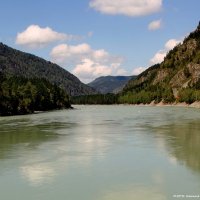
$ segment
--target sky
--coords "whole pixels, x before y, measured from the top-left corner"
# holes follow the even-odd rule
[[[136,75],[154,64],[162,62],[167,52],[179,43],[181,43],[186,36],[197,27],[200,19],[200,0],[78,0],[20,0],[16,1],[12,0],[0,0],[1,9],[0,16],[0,42],[17,49],[26,52],[36,55],[59,65],[79,78],[82,82],[87,83],[100,76],[113,75]]]

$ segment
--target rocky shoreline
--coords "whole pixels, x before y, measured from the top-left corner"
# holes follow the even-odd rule
[[[177,102],[179,103],[175,102],[170,104],[169,103],[165,103],[162,101],[158,103],[155,103],[155,101],[153,101],[149,104],[136,104],[134,105],[145,106],[170,106],[183,107],[198,108],[200,108],[200,101],[196,101],[191,104],[187,104],[186,102],[180,102],[182,103]]]

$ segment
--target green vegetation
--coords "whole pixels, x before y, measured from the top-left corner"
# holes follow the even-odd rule
[[[117,104],[121,103],[128,104],[148,104],[153,101],[156,103],[162,102],[166,103],[181,102],[192,103],[195,101],[200,101],[200,23],[196,30],[189,35],[184,41],[169,52],[162,63],[154,65],[142,73],[136,78],[131,79],[121,92],[117,95],[113,94],[94,94],[95,91],[81,83],[78,79],[58,66],[35,56],[18,51],[8,47],[0,42],[0,70],[1,74],[0,93],[0,115],[6,115],[31,113],[37,110],[45,110],[58,109],[66,107],[70,107],[69,98],[64,91],[71,95],[73,104]],[[102,77],[93,82],[99,86],[105,87],[112,86],[111,82],[113,81],[112,77]],[[122,77],[118,77],[117,82],[121,80]]]
[[[135,92],[131,92],[131,91],[119,94],[105,94],[91,95],[79,96],[71,98],[72,104],[142,104],[140,103],[146,104],[150,104],[154,99],[155,103],[159,103],[162,99],[165,103],[171,103],[175,101],[172,90],[169,88],[164,88],[157,86],[154,87],[140,90],[140,91]]]
[[[132,80],[126,85],[121,94],[119,98],[119,103],[131,103],[136,104],[145,103],[149,103],[153,101],[158,102],[162,101],[166,103],[179,102],[193,103],[195,101],[200,101],[200,23],[196,30],[191,33],[183,42],[184,43],[178,45],[168,53],[164,60],[161,64],[157,64],[151,67],[139,75],[136,80]]]
[[[0,72],[1,72],[7,76],[7,75],[14,76],[21,76],[29,79],[34,78],[44,79],[48,80],[51,84],[55,84],[59,87],[64,89],[70,96],[78,95],[93,94],[95,93],[95,90],[84,84],[76,77],[75,76],[59,66],[55,64],[33,55],[13,49],[1,43],[0,44]]]
[[[196,101],[200,101],[200,23],[196,30],[191,33],[183,42],[184,43],[178,45],[168,53],[164,60],[161,64],[157,64],[151,67],[142,73],[135,79],[130,80],[121,93],[112,96],[106,95],[80,96],[73,99],[73,103],[82,104],[114,104],[118,103],[129,104],[148,104],[153,101],[156,103],[162,102],[166,103],[183,102],[190,104]]]
[[[189,104],[190,104],[196,101],[200,101],[200,88],[196,87],[197,88],[185,88],[180,90],[179,93],[178,101],[181,102],[185,102]]]
[[[98,94],[94,95],[88,95],[72,97],[71,99],[71,103],[74,104],[117,104],[118,102],[118,95],[112,94]]]
[[[0,73],[0,115],[16,115],[33,113],[35,111],[45,111],[49,110],[66,108],[70,108],[69,96],[61,89],[58,86],[50,84],[47,80],[43,79],[34,78],[30,79],[21,77],[14,76],[10,77],[7,77]]]
[[[125,92],[126,93],[120,95],[118,102],[120,103],[137,104],[141,104],[141,103],[145,104],[149,104],[153,101],[155,101],[155,103],[159,103],[160,101],[164,101],[164,103],[171,103],[175,101],[175,99],[172,90],[169,88],[160,86],[156,85],[158,86],[149,86],[141,87],[143,86],[139,87],[143,89],[139,90],[136,89],[136,90],[132,92],[131,91]]]

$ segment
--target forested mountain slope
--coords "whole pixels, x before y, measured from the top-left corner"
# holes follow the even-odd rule
[[[76,77],[64,69],[57,65],[47,61],[43,59],[33,55],[16,50],[7,46],[2,43],[0,43],[0,72],[1,72],[7,76],[20,76],[26,78],[43,78],[47,80],[52,84],[56,84],[58,86],[62,88],[71,96],[91,94],[97,93],[93,89],[88,86],[84,84]]]
[[[41,79],[35,78],[28,79],[23,77],[16,76],[8,77],[4,75],[0,71],[0,115],[12,115],[27,114],[32,113],[35,111],[45,111],[57,109],[69,108],[71,107],[69,97],[64,90],[61,89],[57,86],[52,84],[45,79]]]
[[[123,91],[120,97],[120,103],[149,103],[154,100],[157,102],[163,101],[164,102],[174,102],[174,101],[191,103],[195,101],[200,101],[200,23],[196,30],[190,33],[188,37],[182,43],[178,45],[166,55],[164,61],[160,64],[155,65],[151,67],[139,75],[136,80],[130,80],[123,90]]]

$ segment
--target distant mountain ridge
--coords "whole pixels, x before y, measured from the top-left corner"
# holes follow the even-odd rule
[[[126,84],[129,80],[134,79],[137,77],[135,76],[103,76],[96,79],[88,84],[89,86],[94,88],[94,89],[102,94],[111,93],[115,93],[115,94],[121,91]]]
[[[129,81],[123,90],[120,99],[120,103],[149,103],[153,100],[157,102],[163,101],[164,102],[184,102],[191,103],[195,101],[200,101],[200,22],[195,31],[191,32],[188,37],[186,37],[184,41],[178,45],[167,54],[164,60],[161,64],[157,64],[151,67],[142,73],[134,80]]]
[[[85,95],[92,94],[96,93],[96,91],[90,87],[84,84],[75,76],[59,66],[55,64],[33,55],[28,53],[25,53],[7,46],[2,43],[0,43],[0,72],[8,76],[19,76],[27,78],[43,78],[47,80],[52,84],[55,84],[60,87],[64,89],[70,96]]]

